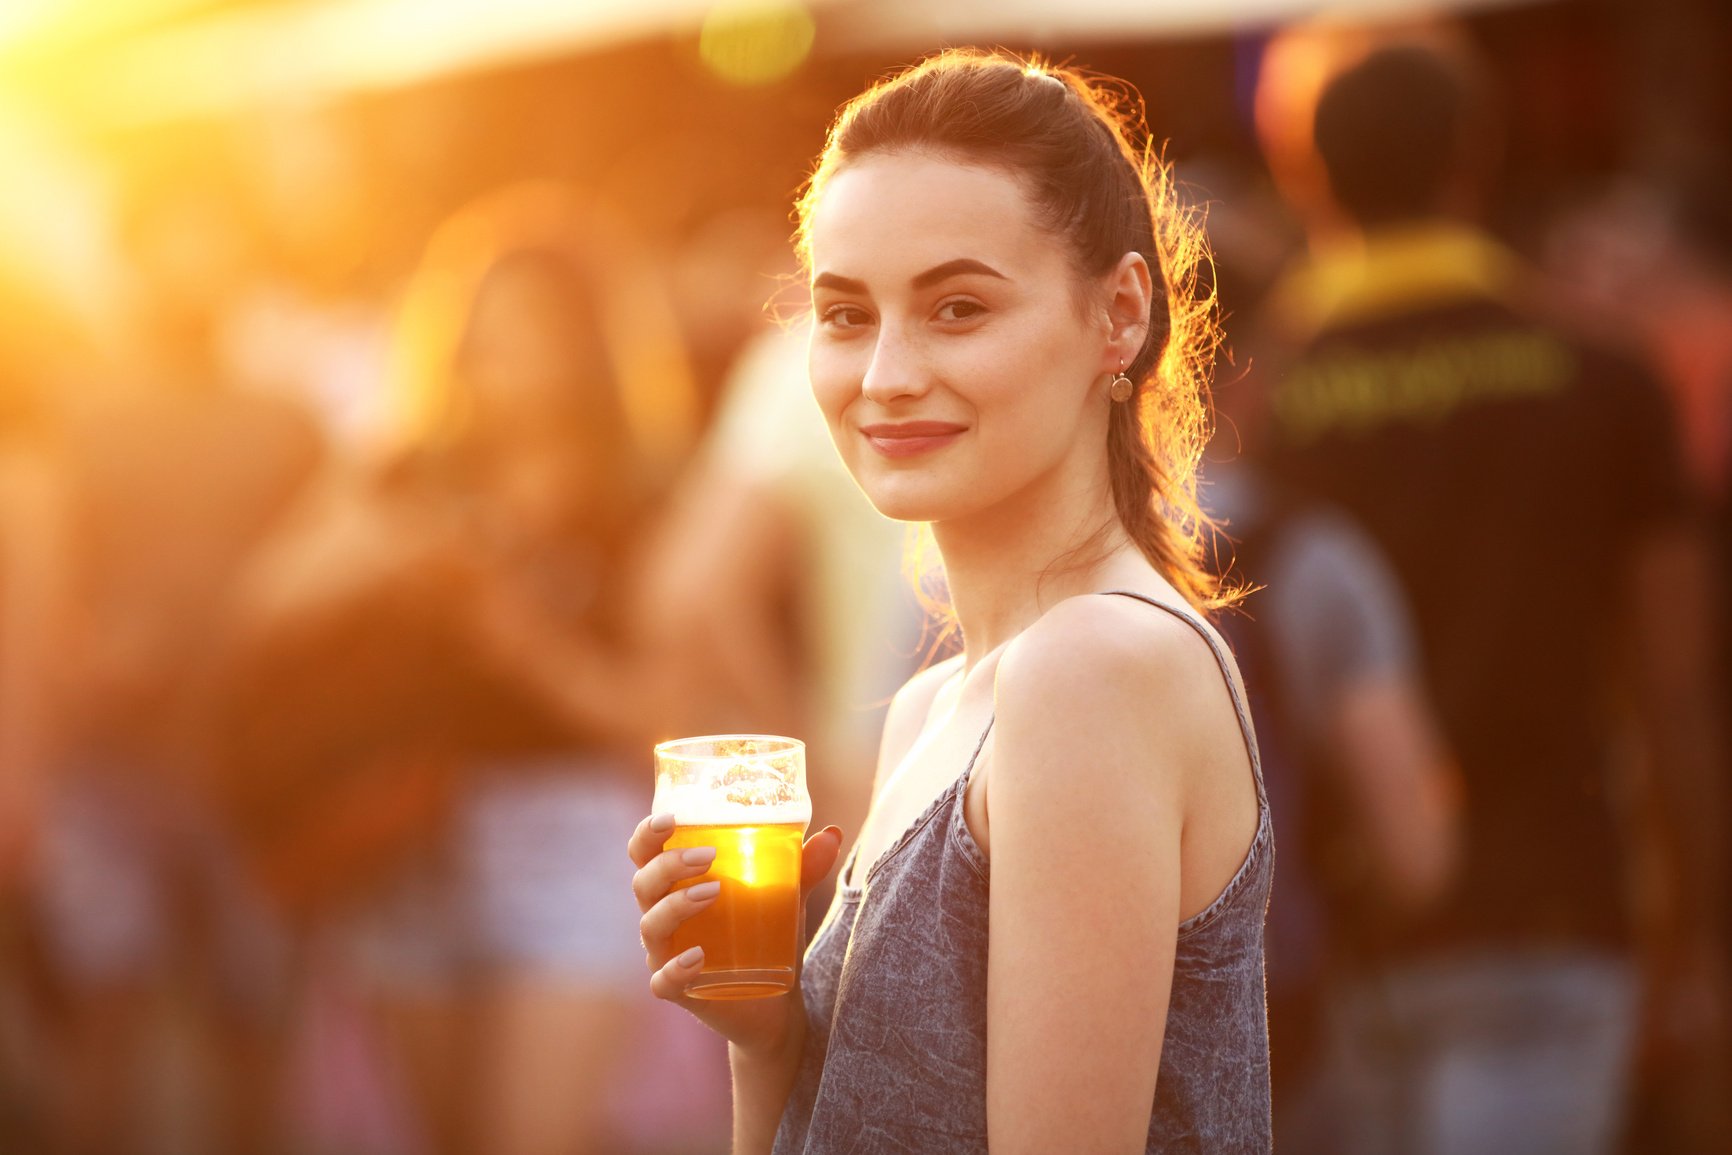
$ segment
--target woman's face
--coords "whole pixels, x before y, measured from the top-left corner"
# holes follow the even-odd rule
[[[583,394],[598,387],[600,357],[587,340],[584,319],[571,315],[571,305],[550,282],[547,272],[508,264],[486,276],[476,297],[462,353],[462,370],[470,386],[475,419],[487,428],[514,432],[532,431],[584,412],[588,399]]]
[[[813,388],[845,463],[874,505],[890,518],[939,522],[992,508],[1042,487],[1105,481],[1106,406],[1102,374],[1114,368],[1106,313],[1081,304],[1088,292],[1061,242],[1039,224],[1020,182],[1004,171],[930,154],[882,154],[853,161],[831,180],[815,208],[809,229],[814,317],[809,364]]]

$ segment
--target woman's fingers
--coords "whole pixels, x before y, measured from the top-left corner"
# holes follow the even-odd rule
[[[682,998],[690,984],[700,973],[703,963],[703,951],[701,947],[692,947],[687,951],[669,960],[652,974],[650,983],[652,994],[657,998],[674,1001]]]
[[[681,923],[711,906],[720,892],[721,883],[715,879],[673,892],[649,907],[640,919],[640,935],[645,946],[652,956],[663,952],[657,951],[656,945],[669,939]]]
[[[674,829],[674,814],[666,812],[645,817],[634,830],[628,841],[628,854],[635,866],[642,868],[659,853]]]
[[[839,827],[830,824],[806,840],[802,849],[801,880],[802,897],[833,871],[839,857],[842,843],[842,833]]]
[[[691,847],[665,851],[653,857],[634,874],[633,891],[641,911],[647,912],[667,894],[677,882],[707,873],[717,855],[716,847]]]

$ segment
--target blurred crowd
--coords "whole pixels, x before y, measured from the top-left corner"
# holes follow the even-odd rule
[[[848,57],[801,90],[802,133],[743,135],[737,166],[789,174],[786,188],[717,173],[735,203],[701,204],[705,173],[643,163],[655,187],[489,160],[478,177],[403,126],[388,180],[341,109],[286,112],[266,125],[192,126],[107,154],[33,143],[0,212],[0,1134],[5,1151],[380,1155],[718,1152],[727,1148],[727,1070],[719,1042],[648,993],[623,841],[650,803],[650,745],[685,733],[786,732],[808,740],[815,826],[860,827],[889,694],[946,644],[915,585],[920,540],[866,506],[835,455],[805,384],[803,295],[785,214],[829,108],[881,62]],[[1218,563],[1255,592],[1222,619],[1250,685],[1281,850],[1267,943],[1278,1144],[1298,1152],[1717,1151],[1730,1139],[1726,836],[1732,519],[1732,160],[1723,138],[1603,131],[1604,175],[1538,187],[1506,146],[1567,97],[1511,82],[1480,23],[1315,24],[1241,37],[1222,55],[1219,115],[1242,124],[1241,146],[1174,148],[1179,178],[1209,206],[1216,294],[1227,323],[1203,493],[1224,528]],[[527,98],[542,137],[586,114]],[[1134,43],[1080,59],[1137,78]],[[437,119],[451,95],[428,92],[405,123]]]

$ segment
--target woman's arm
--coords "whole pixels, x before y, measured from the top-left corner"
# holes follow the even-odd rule
[[[1187,823],[1187,775],[1243,775],[1250,791],[1244,749],[1228,693],[1205,643],[1183,622],[1098,599],[1077,599],[1054,608],[1007,650],[996,676],[996,735],[986,783],[992,872],[987,1011],[988,1126],[993,1153],[1144,1150],[1156,1086],[1181,912],[1181,838]],[[1199,791],[1209,806],[1220,791]]]
[[[1355,816],[1361,820],[1384,897],[1403,912],[1420,911],[1443,896],[1454,877],[1459,851],[1461,789],[1459,773],[1446,753],[1428,702],[1413,675],[1393,670],[1384,675],[1356,680],[1338,687],[1327,707],[1326,732],[1334,768],[1354,805]]]
[[[754,1052],[730,1043],[729,1056],[732,1079],[733,1130],[732,1155],[759,1155],[770,1151],[797,1076],[803,1054],[807,1025],[803,1001],[788,995],[795,1003],[786,1042],[776,1050]]]
[[[769,1152],[800,1062],[806,1033],[805,1009],[799,988],[784,996],[742,1000],[697,1000],[685,994],[704,962],[698,947],[676,955],[672,936],[679,925],[714,902],[716,895],[692,899],[690,890],[675,891],[674,883],[706,873],[708,862],[685,862],[684,851],[663,849],[674,828],[672,813],[643,818],[628,840],[627,853],[637,867],[632,888],[643,914],[639,930],[651,973],[650,988],[654,996],[680,1005],[728,1041],[734,1078],[734,1151],[739,1154]],[[802,851],[800,901],[802,906],[812,888],[830,873],[839,857],[842,832],[830,825],[807,839]]]
[[[1417,912],[1441,897],[1453,880],[1460,840],[1460,779],[1422,685],[1420,659],[1409,607],[1394,572],[1364,532],[1340,514],[1315,511],[1299,515],[1280,533],[1269,566],[1266,613],[1258,628],[1267,630],[1288,721],[1322,753],[1352,809],[1354,832],[1369,851],[1367,869],[1373,896],[1402,913]]]
[[[632,642],[608,643],[588,631],[574,628],[554,617],[513,585],[509,574],[480,573],[468,593],[469,623],[483,654],[520,689],[572,731],[619,745],[648,744],[647,736],[657,733],[657,723],[663,704],[656,692],[654,658]]]

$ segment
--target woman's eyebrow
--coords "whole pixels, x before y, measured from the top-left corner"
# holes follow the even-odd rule
[[[812,289],[833,289],[840,292],[854,294],[864,294],[866,290],[865,282],[827,272],[816,274],[812,282]]]
[[[969,274],[985,275],[1000,279],[1007,279],[1003,273],[980,261],[970,258],[958,258],[933,267],[919,274],[912,279],[912,287],[918,290],[928,288],[954,276]]]
[[[913,277],[911,283],[914,289],[921,290],[934,286],[952,277],[971,274],[988,276],[999,279],[1008,279],[1004,274],[981,261],[970,258],[958,258],[933,267]],[[812,283],[813,289],[830,289],[845,293],[863,294],[867,291],[865,282],[828,272],[821,272],[814,277]]]

